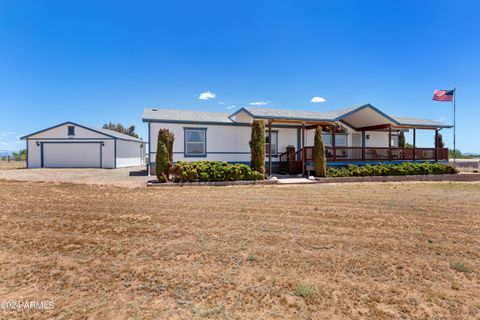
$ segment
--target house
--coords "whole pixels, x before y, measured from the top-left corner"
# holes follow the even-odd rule
[[[169,129],[175,136],[173,148],[173,161],[213,160],[235,163],[250,163],[250,149],[249,144],[252,120],[264,120],[266,125],[266,153],[267,171],[273,173],[278,171],[292,174],[301,173],[305,174],[311,165],[314,136],[314,129],[321,125],[326,146],[327,166],[386,162],[395,163],[406,161],[448,161],[448,148],[415,148],[416,130],[433,130],[436,136],[440,130],[452,126],[426,119],[408,118],[388,115],[369,103],[361,106],[327,112],[304,111],[267,108],[242,108],[231,114],[226,113],[163,109],[144,109],[143,119],[148,125],[148,137],[149,173],[154,175],[157,138],[159,130],[163,128]],[[414,148],[398,148],[399,132],[413,130],[413,140]]]
[[[140,139],[108,129],[98,128],[82,125],[69,121],[36,132],[20,138],[26,140],[27,150],[27,168],[117,168],[131,166],[143,165],[145,156],[145,142]]]

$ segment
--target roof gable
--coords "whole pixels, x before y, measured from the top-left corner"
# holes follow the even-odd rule
[[[122,133],[107,129],[102,128],[98,128],[82,125],[71,121],[67,121],[59,124],[24,136],[19,139],[26,139],[33,136],[67,125],[72,125],[101,135],[108,138],[118,139],[123,140],[139,142],[144,142],[141,140]]]

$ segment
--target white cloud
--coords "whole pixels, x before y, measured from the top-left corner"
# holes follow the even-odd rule
[[[5,132],[0,132],[0,136],[7,136],[15,134],[15,132],[9,131]]]
[[[229,105],[231,106],[227,106],[226,109],[232,109],[236,108],[236,105]]]
[[[217,103],[222,105],[226,103],[222,101],[218,101]]]
[[[216,98],[216,94],[212,92],[208,91],[201,93],[198,97],[198,99],[203,100],[213,99]]]
[[[326,102],[326,99],[322,97],[316,96],[312,98],[311,101],[313,103],[321,103]]]
[[[254,106],[258,106],[269,105],[271,103],[270,100],[265,100],[267,101],[262,101],[250,102],[249,105]]]

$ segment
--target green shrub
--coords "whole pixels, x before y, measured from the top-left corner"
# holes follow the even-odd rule
[[[343,168],[329,168],[326,176],[333,177],[363,176],[380,176],[403,175],[418,175],[441,174],[455,174],[459,172],[454,167],[440,163],[427,163],[429,162],[417,163],[406,162],[401,164],[380,164],[372,165],[368,164],[363,166],[350,165]]]
[[[457,271],[466,273],[470,271],[469,270],[463,263],[460,262],[450,263],[450,268]]]
[[[251,169],[248,165],[242,164],[230,164],[226,162],[208,161],[185,162],[179,161],[172,167],[172,176],[175,182],[193,182],[226,181],[249,180],[260,180],[264,178],[264,175]]]
[[[325,150],[322,133],[322,127],[320,126],[315,129],[314,143],[313,152],[312,157],[313,155],[313,162],[315,174],[317,176],[326,177],[326,161]]]
[[[156,172],[157,178],[159,182],[167,182],[169,178],[173,160],[173,149],[174,135],[167,129],[160,129],[159,131],[157,144],[156,163]]]
[[[265,173],[265,158],[266,154],[265,133],[265,124],[263,120],[254,120],[252,124],[251,133],[251,139],[249,143],[251,151],[251,166],[253,170],[258,172],[264,175]]]
[[[298,296],[305,298],[308,298],[312,296],[315,292],[314,286],[309,283],[301,283],[296,287],[295,291],[295,295]]]

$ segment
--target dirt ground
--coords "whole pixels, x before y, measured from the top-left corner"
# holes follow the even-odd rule
[[[461,172],[479,172],[480,168],[480,159],[476,158],[478,159],[456,159],[455,163],[451,158],[449,162],[450,165],[455,167]]]
[[[125,187],[145,187],[148,180],[153,178],[147,176],[147,172],[145,166],[132,167],[113,169],[74,169],[70,168],[66,169],[26,169],[10,168],[15,170],[1,170],[6,169],[0,165],[0,179],[30,181],[44,181],[67,182],[91,184],[104,185],[109,185]]]
[[[0,301],[53,301],[52,310],[0,310],[0,318],[63,319],[413,319],[480,319],[480,183],[388,183],[320,185],[153,188],[123,188],[110,186],[46,182],[0,181]]]
[[[0,170],[8,170],[17,169],[21,169],[26,167],[26,162],[24,161],[0,161]]]

